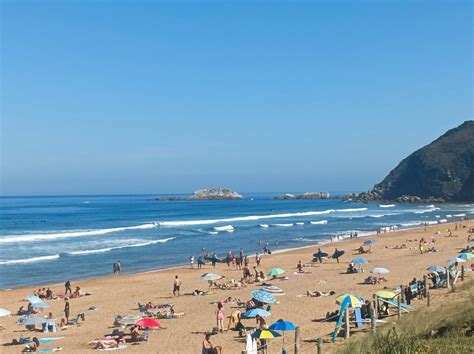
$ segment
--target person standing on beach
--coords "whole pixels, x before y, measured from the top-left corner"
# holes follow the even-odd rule
[[[191,269],[193,269],[194,263],[194,255],[191,255],[189,260]]]
[[[66,280],[68,281],[65,284],[65,294],[63,295],[67,296],[68,291],[71,296],[72,294],[72,289],[70,280]]]
[[[201,269],[202,268],[202,264],[204,263],[201,256],[199,256],[197,261],[198,263],[198,269]]]
[[[67,297],[66,296],[65,301],[64,313],[66,320],[66,325],[69,321],[70,311],[70,305]]]
[[[333,257],[337,260],[337,263],[339,263],[339,251],[336,247],[335,250]]]
[[[223,322],[224,318],[223,306],[220,302],[217,304],[216,317],[218,330],[221,332],[223,332],[224,326]]]
[[[116,274],[117,272],[117,263],[114,262],[113,265],[113,273]]]
[[[318,248],[317,256],[316,258],[318,262],[319,260],[319,263],[322,263],[322,252],[320,248]]]
[[[257,251],[256,256],[256,266],[259,267],[260,267],[261,261],[261,257]]]
[[[179,297],[180,287],[182,283],[180,279],[179,280],[178,275],[176,275],[175,278],[173,286],[173,295]]]
[[[119,259],[117,262],[117,274],[121,275],[121,264]]]

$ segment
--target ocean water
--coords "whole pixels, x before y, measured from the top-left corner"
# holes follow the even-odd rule
[[[237,253],[241,246],[246,254],[253,255],[268,242],[272,250],[284,249],[328,242],[330,236],[346,237],[350,232],[358,231],[359,236],[369,236],[379,228],[393,225],[400,229],[416,227],[425,222],[434,223],[460,220],[463,216],[474,217],[474,205],[366,205],[346,203],[336,199],[322,200],[291,200],[287,201],[271,200],[272,194],[249,194],[247,200],[237,201],[155,201],[156,195],[22,197],[0,197],[0,289],[59,282],[110,274],[114,262],[120,259],[124,273],[131,273],[186,264],[191,255],[199,256],[203,249],[223,257],[229,249]]]

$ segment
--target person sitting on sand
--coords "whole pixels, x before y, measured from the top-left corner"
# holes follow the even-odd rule
[[[262,282],[266,280],[266,277],[264,273],[262,272],[264,271],[260,271],[258,275],[257,280],[258,281]]]
[[[355,268],[353,263],[350,263],[348,266],[347,270],[346,271],[348,274],[357,273],[357,269]]]
[[[26,345],[26,347],[21,351],[24,352],[37,352],[39,349],[40,343],[37,337],[35,337],[32,339],[32,343]]]
[[[300,259],[299,261],[296,268],[297,268],[297,272],[300,273],[305,273],[305,270],[304,272],[302,262]]]
[[[210,339],[211,335],[210,333],[206,333],[205,338],[203,341],[202,346],[202,354],[221,354],[222,352],[222,347],[220,346],[215,346],[211,343]]]
[[[332,295],[336,294],[335,293],[335,291],[326,292],[320,291],[313,291],[307,290],[307,294],[305,294],[309,297],[324,297]]]
[[[256,321],[257,325],[259,328],[260,329],[265,330],[263,329],[268,329],[268,325],[267,325],[265,320],[262,316],[258,315],[256,317]]]

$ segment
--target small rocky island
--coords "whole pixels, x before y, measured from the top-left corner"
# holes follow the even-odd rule
[[[281,195],[273,197],[273,199],[278,200],[291,200],[312,199],[326,199],[330,198],[330,193],[328,192],[306,192],[306,193],[298,195],[288,193]]]
[[[161,201],[182,201],[205,200],[240,200],[244,199],[244,196],[230,189],[226,188],[211,188],[207,189],[200,189],[195,191],[191,196],[187,197],[173,197],[175,196],[167,197],[161,197],[154,200]]]
[[[400,162],[398,166],[389,173],[382,182],[378,183],[369,191],[365,193],[347,195],[344,199],[352,201],[365,203],[374,202],[423,203],[462,202],[474,202],[474,120],[466,121],[458,127],[450,130],[431,143],[416,151]]]

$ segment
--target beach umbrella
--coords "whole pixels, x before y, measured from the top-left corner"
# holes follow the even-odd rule
[[[38,302],[32,303],[32,306],[36,308],[46,308],[50,306],[46,303],[42,301]]]
[[[201,276],[202,281],[203,280],[210,281],[218,280],[222,278],[223,277],[219,275],[214,273],[206,273]]]
[[[144,328],[156,327],[160,327],[160,324],[156,319],[152,318],[144,318],[139,320],[134,324],[137,326]]]
[[[8,310],[1,308],[0,309],[0,317],[2,317],[11,315],[11,312]]]
[[[351,307],[360,307],[364,302],[362,298],[356,295],[352,294],[345,294],[338,296],[335,301],[337,305],[338,304],[341,305],[347,298],[349,302],[348,305]]]
[[[443,272],[443,274],[446,270],[446,268],[442,266],[438,265],[434,265],[427,268],[427,271],[432,272],[430,273],[437,272]]]
[[[253,299],[263,303],[272,303],[276,302],[276,297],[271,293],[266,291],[260,290],[256,290],[251,293]]]
[[[296,325],[293,323],[289,321],[285,321],[281,319],[279,319],[279,320],[271,325],[270,325],[269,329],[271,330],[282,331],[292,331],[296,330]]]
[[[367,259],[363,258],[356,258],[352,260],[351,263],[356,264],[367,264],[370,262]]]
[[[393,292],[389,291],[381,290],[382,291],[378,291],[375,293],[378,297],[386,299],[391,299],[397,296],[398,295]]]
[[[470,259],[474,259],[474,254],[470,253],[467,253],[463,252],[465,253],[460,253],[458,256],[458,258],[465,259],[465,260]]]
[[[266,291],[271,293],[276,296],[282,296],[287,294],[280,288],[275,286],[264,286],[266,287],[262,288],[262,291]]]
[[[249,318],[253,318],[257,316],[257,315],[261,317],[266,317],[271,316],[271,313],[263,309],[259,308],[256,308],[248,310],[242,314],[245,317]]]
[[[26,318],[21,318],[19,321],[19,325],[35,325],[47,323],[49,320],[45,318],[41,317],[28,317]]]
[[[447,261],[449,264],[462,263],[466,262],[466,260],[461,258],[455,257],[448,259]]]
[[[252,338],[269,339],[270,339],[282,336],[278,332],[271,330],[266,330],[258,329],[253,333],[251,335]]]
[[[31,303],[33,304],[38,302],[42,302],[42,300],[37,296],[33,295],[29,295],[28,297],[27,295],[27,300]]]
[[[282,274],[286,271],[280,268],[273,268],[266,274],[269,276],[277,276]]]
[[[389,270],[385,268],[380,267],[376,267],[371,270],[371,273],[378,274],[382,274],[389,273]]]
[[[377,241],[375,240],[368,240],[364,241],[365,246],[366,245],[369,245],[374,243]]]

